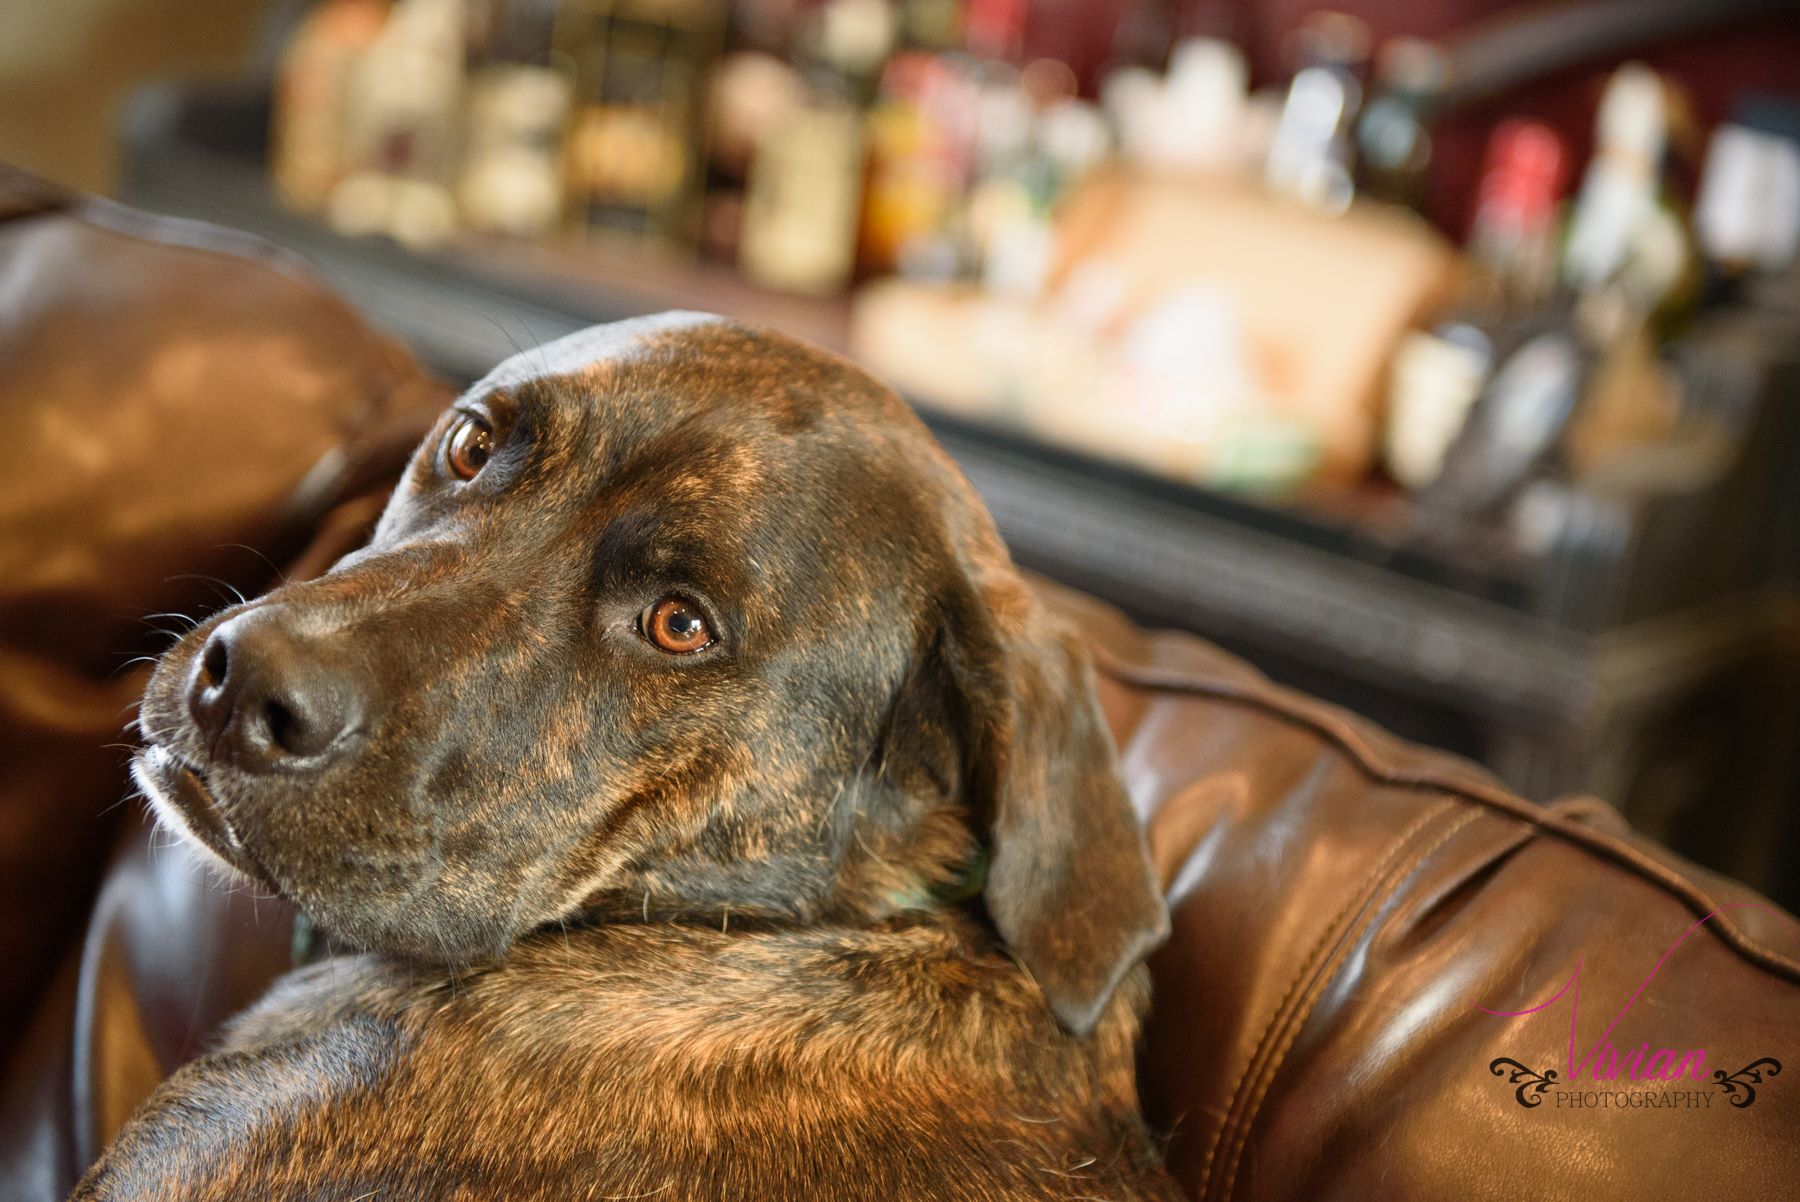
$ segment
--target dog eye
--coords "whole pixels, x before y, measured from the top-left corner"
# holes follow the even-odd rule
[[[493,431],[485,422],[473,415],[465,414],[459,416],[446,435],[444,457],[449,472],[458,479],[468,481],[478,474],[489,460],[493,450]]]
[[[639,618],[640,632],[661,650],[674,654],[688,654],[704,649],[715,641],[707,622],[696,606],[680,596],[666,596],[645,609]]]

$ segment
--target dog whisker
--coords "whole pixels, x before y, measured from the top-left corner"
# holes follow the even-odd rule
[[[235,604],[241,605],[246,604],[248,600],[238,588],[227,581],[211,575],[192,573],[184,573],[165,577],[166,582],[193,581],[209,584],[223,591],[225,595],[235,599]]]
[[[166,611],[143,615],[139,620],[142,624],[149,626],[154,622],[166,619],[172,619],[186,624],[186,629],[190,630],[199,625],[203,619],[197,616],[193,616],[176,611]]]
[[[248,552],[260,559],[270,570],[279,584],[285,584],[289,581],[282,568],[278,565],[265,553],[259,549],[240,542],[219,544],[219,549],[240,549]]]
[[[153,655],[141,655],[128,658],[107,675],[107,679],[109,683],[115,682],[134,668],[140,665],[156,663],[160,657]]]

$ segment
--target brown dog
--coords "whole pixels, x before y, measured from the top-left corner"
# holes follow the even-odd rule
[[[847,363],[780,336],[687,314],[591,330],[509,361],[464,395],[425,441],[365,551],[204,623],[162,659],[145,696],[137,776],[159,815],[231,868],[290,898],[339,942],[363,950],[293,973],[229,1028],[219,1048],[165,1082],[78,1187],[76,1198],[289,1199],[1175,1198],[1137,1111],[1132,1054],[1148,986],[1140,961],[1165,933],[1167,919],[1094,697],[1085,652],[1040,610],[967,484],[899,400]]]

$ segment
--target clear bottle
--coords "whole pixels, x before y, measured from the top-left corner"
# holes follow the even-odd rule
[[[1290,84],[1265,164],[1265,179],[1272,190],[1327,212],[1338,213],[1347,209],[1354,195],[1352,134],[1362,102],[1362,81],[1366,69],[1371,37],[1366,23],[1341,13],[1315,13],[1295,33],[1293,43],[1297,69]]]
[[[1432,140],[1427,126],[1448,74],[1444,53],[1432,42],[1401,37],[1383,47],[1376,77],[1375,97],[1364,109],[1356,127],[1358,188],[1367,197],[1417,211],[1423,211],[1432,157]]]
[[[456,191],[462,216],[469,228],[519,237],[537,237],[551,232],[560,223],[563,191],[563,144],[572,96],[572,80],[551,63],[556,0],[509,0],[500,7],[482,62],[470,73],[465,148]]]
[[[1477,455],[1466,451],[1464,431],[1478,416],[1478,402],[1500,377],[1501,360],[1510,359],[1523,322],[1555,333],[1542,314],[1555,280],[1555,238],[1561,197],[1566,184],[1566,155],[1561,138],[1546,126],[1516,119],[1499,125],[1489,142],[1470,239],[1470,270],[1458,307],[1429,330],[1414,331],[1401,342],[1391,367],[1384,454],[1390,474],[1405,487],[1425,494],[1429,504],[1437,510],[1477,508],[1492,501],[1503,467],[1519,454],[1496,445]],[[1497,404],[1516,416],[1494,428],[1514,446],[1528,407],[1512,399],[1515,383],[1544,377],[1529,364],[1548,360],[1541,350],[1525,360],[1529,367],[1506,376],[1505,396]]]
[[[1605,342],[1624,337],[1629,326],[1652,325],[1666,330],[1695,292],[1697,260],[1688,226],[1663,180],[1670,147],[1672,99],[1663,79],[1643,64],[1625,64],[1609,80],[1596,120],[1596,151],[1588,166],[1571,221],[1563,256],[1563,280],[1577,297],[1581,316],[1593,339]]]
[[[309,12],[283,53],[276,80],[272,131],[271,170],[278,193],[287,204],[306,212],[322,211],[333,189],[350,167],[345,139],[351,81],[359,59],[379,35],[389,15],[387,0],[328,0]]]
[[[750,167],[739,250],[739,265],[748,278],[770,288],[810,295],[832,295],[847,287],[854,273],[862,211],[867,144],[864,107],[875,93],[880,72],[893,46],[893,12],[885,0],[829,0],[803,32],[798,52],[805,84],[804,96],[759,141]]]
[[[327,213],[334,227],[352,234],[384,233],[415,246],[439,242],[456,228],[456,211],[450,188],[456,164],[464,69],[465,6],[463,0],[401,0],[384,28],[359,61],[352,77],[346,124],[346,143],[353,168],[331,193]]]
[[[655,251],[688,253],[699,239],[706,169],[701,152],[707,79],[722,50],[725,30],[723,6],[682,0],[639,0],[627,5],[611,0],[559,0],[554,51],[573,76],[573,97],[565,153],[565,218],[577,231]]]

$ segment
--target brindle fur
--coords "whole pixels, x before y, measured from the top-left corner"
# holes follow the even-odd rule
[[[139,775],[160,814],[237,872],[290,897],[345,946],[363,949],[293,973],[155,1093],[75,1191],[84,1198],[282,1199],[1175,1198],[1138,1113],[1132,1055],[1148,984],[1140,960],[1166,930],[1166,914],[1121,784],[1080,645],[1040,610],[967,484],[900,401],[846,362],[781,336],[712,319],[673,316],[595,330],[510,361],[457,402],[495,424],[498,452],[472,483],[448,479],[439,449],[451,415],[428,437],[364,551],[203,624],[163,659],[146,693]],[[211,631],[251,613],[364,698],[362,721],[323,764],[251,773],[212,755],[183,701]],[[635,616],[671,591],[696,597],[717,621],[720,644],[693,657],[668,657],[637,634]],[[983,863],[986,887],[966,901],[941,900]]]

